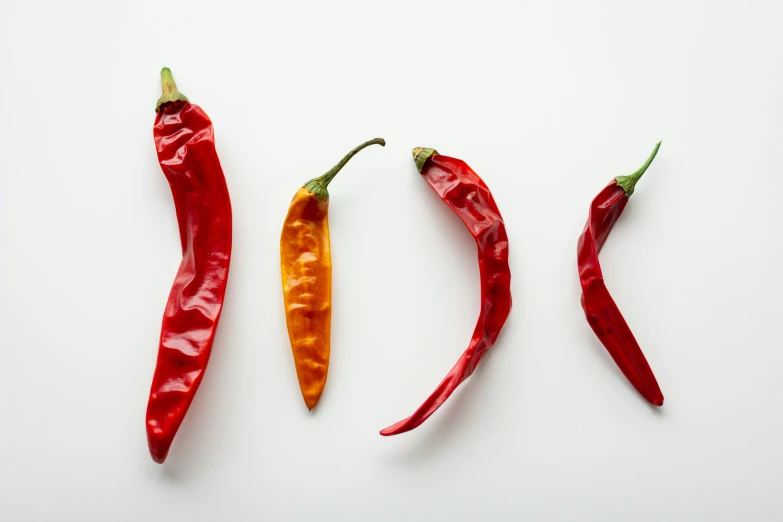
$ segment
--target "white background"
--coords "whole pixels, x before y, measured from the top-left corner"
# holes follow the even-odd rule
[[[781,151],[783,140],[783,5],[779,2],[468,2],[462,1],[202,2],[170,1],[116,3],[3,1],[0,23],[0,520],[7,521],[423,520],[770,521],[781,515],[782,500],[783,230]],[[180,89],[211,116],[234,207],[234,252],[225,306],[208,372],[163,467],[148,456],[144,419],[163,309],[180,259],[179,240],[170,190],[157,162],[151,133],[162,65],[171,67]],[[470,380],[423,426],[405,435],[382,439],[377,431],[411,413],[437,385],[467,345],[480,306],[475,246],[467,231],[416,172],[409,150],[418,144],[467,161],[491,187],[509,229],[514,307],[499,341]],[[298,388],[284,322],[278,263],[279,234],[289,201],[300,185],[331,167],[349,148],[378,135],[389,143],[362,151],[333,182],[330,218],[334,269],[332,356],[327,388],[315,412],[307,413]],[[601,254],[608,285],[650,361],[667,401],[655,411],[631,388],[591,331],[580,308],[575,249],[591,200],[607,182],[640,166],[659,138],[664,143]]]

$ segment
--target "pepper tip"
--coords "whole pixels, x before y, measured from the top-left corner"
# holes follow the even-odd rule
[[[163,464],[167,458],[169,447],[162,448],[150,446],[150,455],[153,461],[158,464]]]

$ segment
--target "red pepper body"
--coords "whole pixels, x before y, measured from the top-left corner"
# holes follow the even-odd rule
[[[623,211],[629,200],[628,189],[617,183],[624,176],[613,181],[600,192],[592,202],[586,226],[578,241],[577,249],[579,274],[582,291],[581,301],[588,323],[626,377],[642,396],[655,406],[662,406],[663,396],[655,377],[647,361],[631,331],[605,285],[598,257],[600,251],[615,223]],[[649,164],[657,151],[657,146],[655,151],[636,178],[636,182]],[[633,193],[633,184],[629,192]]]
[[[441,406],[459,385],[472,374],[483,355],[495,342],[511,309],[510,274],[508,259],[508,240],[503,219],[489,189],[477,174],[463,161],[438,154],[430,149],[414,149],[414,155],[424,178],[443,200],[461,219],[476,241],[481,281],[481,311],[469,345],[450,372],[424,403],[409,417],[381,431],[381,435],[396,435],[416,428]]]
[[[184,418],[204,375],[222,308],[228,276],[232,242],[232,215],[229,194],[215,148],[212,123],[202,109],[185,101],[174,101],[161,105],[154,126],[154,136],[159,162],[171,186],[179,225],[183,256],[163,317],[158,357],[147,408],[146,423],[150,454],[155,461],[161,463],[165,460],[174,437]]]

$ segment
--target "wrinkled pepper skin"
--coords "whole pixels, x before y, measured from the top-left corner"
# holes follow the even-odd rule
[[[302,186],[293,198],[281,234],[281,271],[288,332],[301,391],[307,408],[312,409],[317,404],[325,387],[330,358],[331,300],[331,286],[332,272],[328,218],[329,200],[319,198]]]
[[[438,154],[434,149],[414,148],[413,155],[422,176],[443,200],[459,217],[468,229],[476,242],[481,285],[481,305],[480,314],[469,345],[455,365],[436,389],[412,415],[381,431],[382,436],[395,435],[409,431],[419,426],[441,406],[461,383],[472,374],[482,357],[494,344],[510,312],[512,302],[510,289],[509,246],[504,221],[489,189],[483,181],[466,163],[461,160]]]
[[[204,111],[177,92],[167,68],[163,70],[164,95],[159,106],[154,126],[154,138],[160,165],[170,185],[175,204],[183,255],[163,316],[158,356],[147,407],[146,426],[150,453],[155,462],[164,463],[173,440],[201,383],[208,362],[223,304],[230,264],[232,243],[232,215],[230,199],[224,176],[215,148],[212,123]]]
[[[628,380],[648,402],[656,406],[661,406],[664,399],[656,379],[639,345],[614,301],[606,288],[598,256],[611,230],[625,208],[637,182],[657,153],[660,142],[651,156],[642,168],[630,176],[621,176],[610,182],[592,201],[587,222],[578,242],[577,249],[578,269],[582,292],[581,302],[587,321],[597,336]]]
[[[322,176],[312,179],[297,191],[291,203],[283,225],[280,241],[280,262],[286,322],[297,375],[301,391],[306,406],[310,411],[316,406],[324,390],[327,378],[330,356],[332,269],[328,220],[329,200],[328,185],[353,156],[366,147],[375,144],[385,146],[385,141],[380,137],[362,144],[351,151],[336,165]]]

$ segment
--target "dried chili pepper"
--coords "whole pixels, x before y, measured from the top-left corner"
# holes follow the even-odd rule
[[[150,392],[146,420],[149,448],[153,460],[162,463],[202,380],[208,361],[222,308],[230,264],[232,241],[232,215],[230,199],[222,169],[215,148],[212,123],[202,108],[190,103],[177,89],[169,69],[165,67],[161,72],[163,94],[157,103],[154,136],[159,162],[172,190],[178,221],[183,257],[164,312],[157,363]]]
[[[471,375],[485,352],[494,344],[511,309],[510,274],[508,259],[508,242],[504,221],[488,187],[474,171],[463,161],[438,154],[434,149],[414,148],[413,155],[418,169],[424,178],[443,200],[462,220],[476,240],[481,282],[481,311],[469,345],[447,376],[423,404],[409,417],[381,431],[381,435],[388,436],[410,431],[421,424],[444,403],[461,382]]]
[[[657,407],[663,405],[663,396],[653,373],[636,340],[605,285],[598,257],[600,251],[611,230],[627,204],[636,184],[655,158],[661,143],[659,141],[650,156],[641,168],[629,176],[618,176],[596,196],[591,205],[588,219],[577,246],[579,276],[582,289],[581,301],[588,323],[626,377],[645,399]]]
[[[282,230],[280,242],[280,258],[282,282],[287,327],[297,374],[303,398],[308,409],[314,408],[321,396],[326,383],[330,354],[331,301],[331,261],[328,219],[329,200],[328,185],[353,156],[366,147],[377,144],[385,147],[385,141],[380,137],[362,144],[351,151],[336,165],[322,176],[312,179],[299,189],[292,200]]]

